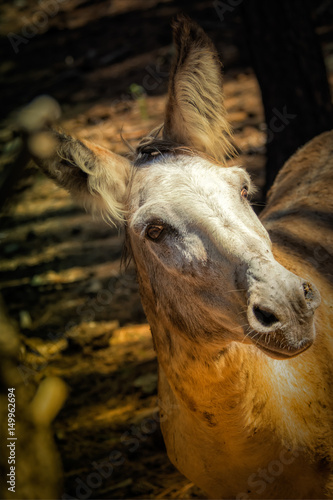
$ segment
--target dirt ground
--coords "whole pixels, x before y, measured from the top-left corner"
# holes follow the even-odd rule
[[[57,376],[66,382],[69,392],[65,404],[51,426],[61,461],[64,479],[60,489],[60,498],[202,498],[203,494],[169,463],[157,421],[157,363],[148,326],[141,306],[134,268],[121,268],[123,234],[103,221],[95,220],[76,205],[65,191],[57,187],[30,163],[24,171],[0,216],[0,290],[9,313],[19,327],[21,347],[18,368],[21,386],[27,387],[28,398],[32,399],[42,379]],[[8,36],[0,45],[2,55],[1,72],[5,78],[3,111],[5,115],[39,93],[50,93],[61,103],[63,111],[61,125],[67,132],[103,145],[119,153],[126,153],[127,147],[121,139],[120,134],[133,146],[144,134],[163,121],[168,66],[171,56],[170,18],[185,4],[188,13],[202,22],[213,38],[221,28],[219,19],[207,2],[198,2],[192,7],[186,2],[159,1],[101,1],[58,0],[59,12],[48,20],[47,25],[25,43],[21,43],[18,54],[8,56]],[[263,168],[265,161],[265,127],[259,89],[255,78],[233,41],[237,26],[237,15],[216,40],[225,62],[225,87],[226,105],[235,134],[235,143],[241,154],[237,161],[248,169],[259,188],[259,201],[264,180]],[[0,2],[2,34],[18,33],[25,38],[28,21],[36,21],[36,4],[30,0],[17,0],[11,3]],[[16,151],[16,141],[6,126],[0,135],[2,170]]]

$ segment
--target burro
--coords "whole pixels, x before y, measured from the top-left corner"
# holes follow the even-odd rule
[[[248,201],[253,189],[250,177],[235,159],[232,166],[225,160],[233,154],[232,138],[224,104],[220,63],[213,44],[200,27],[187,18],[179,17],[174,23],[175,60],[172,69],[163,127],[141,140],[131,158],[126,158],[92,143],[55,132],[48,132],[55,147],[42,156],[35,154],[35,160],[45,173],[71,192],[74,198],[90,210],[127,229],[127,249],[136,266],[143,306],[151,328],[159,364],[159,397],[161,404],[161,426],[169,457],[180,471],[213,498],[332,498],[333,402],[332,326],[333,322],[332,291],[333,131],[321,134],[297,152],[282,169],[269,195],[267,205],[259,220]],[[163,418],[164,409],[173,408],[169,418]],[[318,241],[323,258],[318,259]]]

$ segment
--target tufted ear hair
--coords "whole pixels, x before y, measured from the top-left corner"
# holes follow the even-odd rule
[[[215,47],[209,38],[197,24],[184,16],[179,16],[173,24],[173,33],[176,50],[176,57],[171,71],[163,137],[205,153],[222,162],[235,153],[235,149],[231,143],[231,130],[227,120],[223,99],[221,66]]]
[[[37,145],[32,152],[34,160],[46,174],[50,177],[59,185],[69,191],[75,200],[91,212],[101,214],[103,218],[118,225],[123,223],[127,189],[131,167],[129,160],[102,147],[85,140],[78,140],[66,135],[54,131],[39,133],[34,140]]]

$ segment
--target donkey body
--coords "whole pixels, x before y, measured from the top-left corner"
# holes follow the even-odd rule
[[[142,141],[132,162],[93,144],[54,133],[55,149],[47,157],[35,159],[42,169],[83,203],[119,224],[126,224],[128,244],[135,262],[143,305],[150,325],[159,363],[159,393],[162,429],[169,457],[176,467],[213,498],[326,498],[333,494],[331,482],[333,447],[333,381],[332,228],[333,203],[331,193],[333,160],[332,133],[323,134],[301,149],[287,164],[278,177],[260,221],[253,212],[247,198],[252,189],[250,178],[242,168],[224,166],[225,157],[233,151],[223,101],[220,65],[212,43],[198,26],[180,17],[173,27],[177,56],[172,70],[163,135],[161,139],[152,136]]]

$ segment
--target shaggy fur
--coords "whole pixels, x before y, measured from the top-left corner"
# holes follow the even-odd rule
[[[236,153],[231,141],[231,130],[227,120],[223,99],[221,65],[216,51],[211,41],[199,26],[184,17],[180,17],[173,23],[174,41],[177,53],[170,77],[169,92],[169,97],[166,110],[164,137],[208,154],[223,164],[228,157]]]
[[[66,134],[50,131],[49,133],[54,143],[54,147],[46,158],[34,158],[36,162],[48,176],[52,178],[58,185],[67,189],[84,208],[91,212],[100,215],[103,219],[117,225],[124,222],[124,203],[127,191],[127,185],[130,177],[131,165],[127,159],[88,141],[74,139]]]

